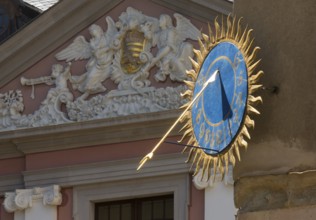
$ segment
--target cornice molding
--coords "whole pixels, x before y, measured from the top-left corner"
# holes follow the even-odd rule
[[[75,34],[89,25],[98,18],[121,2],[123,0],[96,0],[92,1],[62,1],[41,15],[41,17],[35,20],[5,42],[0,47],[0,88],[13,79],[23,71],[33,65],[51,52]],[[26,56],[27,53],[30,56]]]
[[[136,171],[140,158],[134,158],[122,160],[101,162],[52,168],[40,170],[29,171],[25,171],[20,175],[9,175],[0,177],[0,195],[4,195],[5,192],[8,192],[23,188],[43,187],[49,185],[57,184],[62,187],[77,186],[88,184],[94,184],[102,182],[106,182],[121,181],[130,179],[145,178],[157,176],[181,174],[182,173],[190,173],[190,164],[185,163],[187,155],[176,153],[174,154],[158,155],[154,157],[154,159],[149,162],[140,171]]]
[[[87,164],[54,168],[32,171],[27,171],[23,173],[25,184],[28,188],[36,186],[41,186],[53,184],[57,184],[62,187],[77,186],[88,184],[92,184],[109,182],[122,181],[132,179],[145,178],[157,176],[174,175],[184,173],[189,173],[190,165],[185,163],[186,155],[178,154],[158,155],[152,160],[146,164],[146,166],[139,171],[136,170],[140,158],[136,158],[114,161],[110,161]]]
[[[2,142],[2,144],[0,140],[0,159],[10,158],[19,157],[23,156],[23,152],[22,152],[17,149],[15,144],[9,141]]]
[[[96,145],[149,139],[161,137],[168,128],[179,115],[181,110],[173,110],[158,112],[103,119],[92,120],[83,122],[68,123],[57,125],[8,131],[1,132],[0,145],[7,148],[6,153],[4,151],[3,158],[6,156],[16,156],[22,153],[25,154],[52,151],[77,148]],[[173,130],[172,135],[178,135],[180,126]]]
[[[5,192],[11,191],[16,190],[14,189],[24,188],[24,185],[23,178],[22,174],[15,174],[13,175],[6,175],[0,176],[0,195],[4,195]]]

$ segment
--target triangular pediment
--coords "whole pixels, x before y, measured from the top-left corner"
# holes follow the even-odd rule
[[[129,3],[134,1],[115,0],[97,1],[81,1],[71,0],[69,1],[61,1],[52,8],[44,13],[31,23],[21,30],[0,46],[0,88],[1,88],[16,77],[39,61],[76,34],[88,26],[93,22],[103,15],[110,12],[114,8],[127,1],[127,7]],[[148,0],[148,2],[163,6],[167,11],[170,10],[203,22],[207,22],[222,14],[232,13],[233,7],[231,1],[221,0],[208,1],[204,0]],[[26,53],[30,56],[25,56]]]
[[[200,31],[205,25],[203,13],[199,16],[189,10],[185,10],[180,0],[177,5],[170,1],[110,1],[62,1],[1,45],[0,53],[4,54],[0,59],[0,88],[2,107],[2,124],[0,124],[2,135],[2,145],[11,148],[12,143],[24,152],[34,152],[55,149],[57,145],[61,148],[69,148],[121,141],[122,126],[126,125],[123,130],[127,140],[135,140],[131,137],[137,128],[140,133],[134,138],[143,139],[161,136],[161,128],[167,126],[168,122],[179,114],[179,108],[188,101],[180,96],[187,89],[183,81],[188,79],[184,70],[192,68],[189,57],[194,57],[193,50],[200,35]],[[187,1],[197,8],[203,7],[203,2]],[[214,13],[214,8],[204,7],[204,12]],[[103,136],[103,128],[111,135]],[[43,145],[47,140],[52,146]]]

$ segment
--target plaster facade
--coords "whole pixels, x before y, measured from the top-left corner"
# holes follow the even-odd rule
[[[155,156],[140,172],[136,171],[138,162],[155,144],[181,112],[177,109],[116,117],[104,118],[38,127],[6,130],[1,132],[0,143],[0,201],[5,202],[4,193],[58,185],[61,189],[61,200],[51,214],[53,220],[81,219],[79,204],[85,204],[85,219],[93,220],[93,206],[95,202],[115,199],[157,195],[173,192],[175,196],[176,219],[201,220],[212,219],[217,210],[212,213],[214,198],[223,196],[224,207],[228,202],[232,214],[227,219],[234,219],[235,210],[232,198],[238,211],[236,218],[240,220],[257,219],[312,219],[315,215],[315,159],[316,127],[314,90],[316,81],[316,67],[313,60],[316,54],[315,21],[316,1],[285,1],[235,0],[233,13],[244,18],[245,23],[254,29],[255,44],[261,47],[259,55],[262,59],[261,66],[265,73],[262,82],[265,89],[259,92],[265,102],[260,108],[261,115],[255,118],[257,127],[252,133],[248,151],[241,151],[241,160],[234,169],[234,185],[223,186],[218,184],[216,189],[209,188],[196,190],[189,164],[185,164],[186,156],[180,153],[182,149],[177,146],[163,144]],[[57,61],[55,55],[73,42],[79,34],[89,40],[89,25],[96,24],[107,30],[105,17],[109,16],[115,20],[129,7],[141,10],[144,14],[157,18],[162,14],[173,15],[179,13],[190,19],[193,25],[207,30],[207,21],[212,20],[219,13],[228,14],[232,9],[232,4],[225,1],[180,0],[101,1],[96,1],[62,1],[0,46],[0,93],[4,94],[11,90],[20,90],[23,95],[24,109],[22,114],[32,114],[37,110],[53,86],[45,85],[36,86],[35,91],[36,99],[31,99],[32,88],[20,85],[20,77],[33,78],[51,75],[51,66],[57,62],[66,65],[65,61]],[[23,215],[9,213],[0,207],[0,220],[26,219]],[[79,60],[71,66],[73,72],[84,72],[87,63]],[[177,127],[169,137],[175,141],[180,138]],[[180,83],[168,79],[163,86],[176,86]],[[106,81],[105,85],[110,90],[115,89],[116,84]],[[75,98],[81,97],[81,92],[70,90]],[[135,191],[124,190],[130,183]],[[167,184],[169,179],[173,181],[171,186]],[[152,81],[154,86],[159,86],[157,82]],[[64,106],[60,111],[65,112]],[[197,44],[190,39],[193,45]]]
[[[12,121],[22,121],[15,118],[26,119],[37,112],[44,106],[49,106],[48,94],[59,92],[59,84],[45,84],[52,73],[52,66],[58,62],[66,69],[65,59],[57,60],[55,56],[73,42],[78,35],[90,40],[89,27],[93,24],[99,26],[106,31],[110,24],[105,21],[107,16],[116,21],[120,18],[124,20],[122,13],[128,13],[129,7],[139,10],[146,15],[145,19],[158,19],[161,14],[169,15],[176,23],[175,12],[188,17],[188,22],[200,28],[205,26],[205,15],[217,13],[212,4],[207,7],[193,1],[185,1],[194,7],[187,10],[185,2],[163,1],[143,1],[62,1],[46,12],[38,19],[27,26],[3,44],[0,49],[5,55],[1,57],[1,86],[0,91],[6,97],[18,97],[17,99],[7,98],[3,99],[23,103],[23,108],[14,113],[9,110],[11,118],[7,121],[2,120],[5,129],[1,133],[0,177],[1,181],[0,185],[2,201],[8,204],[0,212],[0,220],[20,220],[41,218],[45,216],[55,220],[76,219],[94,219],[94,204],[98,202],[168,194],[174,194],[174,219],[204,219],[205,212],[204,201],[204,190],[198,190],[193,186],[190,165],[185,163],[186,155],[181,155],[182,147],[168,144],[163,144],[155,156],[155,160],[150,161],[141,171],[136,171],[137,165],[142,156],[150,150],[180,113],[180,109],[172,109],[161,111],[120,115],[116,117],[98,118],[73,122],[65,121],[61,123],[59,115],[66,113],[65,104],[58,103],[58,114],[49,115],[58,123],[44,124],[31,124],[27,127],[16,127]],[[56,185],[60,189],[58,202],[52,207],[38,199],[38,194],[32,195],[35,191]],[[71,72],[85,72],[87,61],[72,61]],[[26,192],[29,204],[21,209],[15,203],[20,192]],[[152,86],[164,87],[168,86],[175,87],[182,82],[174,82],[169,77],[162,85],[151,78]],[[72,88],[69,82],[61,85],[68,87],[71,94],[67,99],[78,99],[83,93]],[[178,126],[170,135],[169,139],[175,141],[179,139]],[[112,81],[103,83],[108,90],[113,90],[117,87]],[[193,9],[200,9],[205,13],[191,13]],[[47,108],[49,112],[56,111],[55,106]],[[132,11],[130,16],[135,16],[138,12]],[[229,3],[225,10],[232,10]],[[188,39],[192,44],[196,44],[193,39]],[[158,65],[152,72],[160,69]],[[153,49],[154,56],[157,49]]]

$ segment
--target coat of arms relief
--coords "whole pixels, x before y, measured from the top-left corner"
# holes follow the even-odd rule
[[[174,19],[169,15],[163,14],[158,18],[150,17],[131,7],[121,14],[116,22],[110,17],[106,17],[107,28],[105,32],[100,26],[93,24],[89,27],[90,39],[87,39],[83,36],[78,36],[65,48],[58,52],[55,56],[58,61],[65,61],[65,65],[57,64],[52,65],[52,75],[33,79],[21,78],[22,85],[32,86],[32,97],[35,93],[34,86],[43,83],[54,86],[48,93],[38,110],[29,115],[23,115],[23,99],[21,91],[10,91],[10,95],[15,98],[10,99],[10,105],[6,104],[6,94],[0,94],[0,104],[4,103],[1,110],[2,123],[0,125],[2,130],[28,127],[41,126],[94,119],[161,111],[180,108],[187,100],[182,99],[180,94],[186,90],[185,86],[181,82],[186,79],[186,70],[191,68],[191,62],[189,57],[193,57],[193,45],[186,40],[198,40],[201,32],[185,17],[177,13],[173,15]],[[84,73],[72,73],[71,65],[80,60],[87,60]],[[152,85],[153,80],[162,84],[168,79],[175,82],[179,82],[179,86],[173,87],[162,87],[157,88]],[[105,80],[110,80],[116,84],[117,88],[113,90],[105,87]],[[71,91],[80,91],[80,96],[75,98]],[[62,110],[61,105],[66,105],[66,110]],[[11,102],[16,102],[15,106]],[[18,109],[13,108],[18,105]]]

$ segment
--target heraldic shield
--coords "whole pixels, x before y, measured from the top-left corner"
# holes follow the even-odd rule
[[[127,74],[133,74],[140,70],[140,69],[144,63],[141,61],[140,56],[144,49],[145,48],[146,40],[143,33],[138,31],[138,30],[133,29],[135,30],[130,30],[126,32],[124,38],[122,39],[121,60],[120,62],[123,72]]]

